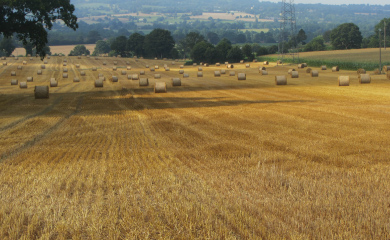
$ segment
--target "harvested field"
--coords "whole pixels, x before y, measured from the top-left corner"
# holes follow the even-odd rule
[[[16,69],[26,58],[17,60],[9,59],[7,66],[0,66],[0,239],[321,239],[387,239],[390,234],[390,161],[390,124],[390,82],[385,75],[371,75],[371,84],[360,84],[355,70],[334,72],[330,69],[321,71],[319,77],[313,78],[303,69],[298,69],[300,78],[288,78],[286,86],[275,85],[275,75],[286,75],[290,66],[277,66],[272,61],[267,67],[268,75],[259,75],[258,69],[263,63],[251,63],[252,68],[245,68],[245,64],[235,64],[235,72],[246,74],[246,81],[237,81],[237,76],[222,75],[216,79],[213,72],[221,68],[211,66],[203,69],[203,77],[197,78],[198,66],[183,66],[190,77],[181,79],[181,86],[172,87],[172,78],[179,77],[180,62],[172,66],[171,61],[116,58],[86,58],[68,57],[69,79],[61,78],[63,58],[55,57],[49,59],[43,76],[36,75],[42,62],[35,58],[23,67],[22,71]],[[138,74],[146,64],[161,67],[154,72],[146,71],[144,77],[149,78],[149,87],[140,87],[138,82],[112,71],[114,59],[119,70],[125,69],[127,60],[132,67],[126,74]],[[34,99],[34,86],[50,85],[50,78],[58,79],[58,87],[51,88],[49,99]],[[25,90],[11,84],[11,71],[16,71],[18,81],[24,81],[29,75],[35,77]],[[115,73],[119,82],[105,80],[103,88],[94,88],[94,81],[100,73],[110,80]],[[155,82],[166,82],[168,93],[154,93]],[[339,75],[350,76],[350,86],[338,87]],[[161,79],[154,79],[154,74],[161,74]],[[73,77],[78,77],[81,82],[73,82]],[[172,70],[164,71],[164,63]],[[97,72],[92,70],[92,66],[99,66]]]
[[[61,53],[65,55],[67,55],[73,50],[76,45],[63,45],[61,46],[50,46],[50,48],[52,55]],[[25,56],[26,52],[24,48],[16,48],[12,54],[16,56],[23,55],[21,56]],[[86,47],[90,52],[92,54],[95,48],[95,45],[97,44],[84,44]]]

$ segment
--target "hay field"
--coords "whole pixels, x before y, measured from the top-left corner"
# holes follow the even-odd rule
[[[320,71],[318,78],[311,78],[304,69],[299,69],[299,78],[287,78],[287,86],[275,86],[275,75],[286,75],[290,66],[267,65],[268,75],[259,76],[258,69],[263,63],[252,63],[249,69],[243,64],[235,64],[235,76],[229,76],[229,70],[219,78],[213,76],[214,71],[225,67],[203,67],[204,78],[196,78],[197,66],[184,66],[184,72],[189,74],[189,78],[182,78],[182,87],[172,87],[170,78],[179,76],[179,63],[172,65],[172,61],[101,58],[51,57],[41,77],[36,74],[42,63],[34,58],[7,59],[8,64],[0,69],[0,239],[321,239],[388,239],[390,230],[390,133],[390,81],[383,75],[372,76],[371,84],[360,85],[355,71]],[[58,78],[59,87],[50,89],[50,99],[34,99],[34,85],[48,85],[50,77]],[[120,74],[123,69],[132,74],[145,70],[150,82],[150,87],[140,87],[137,81]],[[24,81],[28,75],[35,77],[26,90],[10,84],[12,78]],[[167,82],[168,93],[155,94],[152,87],[156,81]],[[338,75],[350,75],[350,87],[338,87],[337,80]],[[100,72],[107,78],[103,88],[94,88],[94,81]],[[69,78],[62,79],[63,58],[68,60]],[[238,81],[236,75],[241,72],[247,73],[247,81]],[[153,72],[145,68],[146,64],[161,67]],[[119,83],[109,81],[112,75],[119,76]],[[28,61],[22,70],[16,70],[23,60]],[[112,70],[114,60],[118,62],[118,71]],[[154,72],[162,75],[160,80],[153,79]],[[81,77],[79,84],[72,81],[74,76]],[[126,70],[126,61],[130,61],[131,70]],[[17,77],[10,77],[11,71],[17,71]],[[170,66],[170,71],[164,71],[163,64]],[[79,71],[85,71],[87,76],[81,76]],[[95,65],[99,71],[91,71]]]
[[[61,45],[59,46],[50,46],[51,53],[54,55],[55,54],[61,54],[67,55],[73,50],[76,45]],[[12,54],[12,55],[17,56],[21,55],[25,56],[26,54],[26,52],[24,48],[16,48]],[[96,44],[84,44],[86,47],[90,52],[92,54],[95,48]]]

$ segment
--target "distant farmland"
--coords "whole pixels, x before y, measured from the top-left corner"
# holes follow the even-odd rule
[[[52,55],[61,53],[65,55],[67,55],[73,50],[76,45],[62,45],[60,46],[50,46],[51,51]],[[26,52],[24,48],[16,48],[12,54],[16,56],[22,55],[25,56]],[[84,44],[86,47],[91,53],[92,54],[94,50],[96,44]]]

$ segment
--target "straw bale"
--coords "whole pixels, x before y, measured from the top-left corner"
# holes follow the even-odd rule
[[[181,70],[183,67],[184,69],[184,65],[180,65]]]
[[[76,68],[80,68],[80,64],[76,64]]]
[[[149,65],[144,66],[147,68],[149,68]]]
[[[216,66],[220,66],[220,63],[219,62],[214,65]]]
[[[268,75],[268,72],[265,70],[261,70],[260,73],[260,75]]]
[[[42,70],[37,70],[37,75],[42,75]]]
[[[50,81],[50,87],[57,87],[58,86],[58,82],[55,78],[51,78]]]
[[[360,74],[359,77],[359,83],[363,84],[368,83],[372,82],[371,81],[371,76],[368,74]]]
[[[259,69],[259,73],[264,70],[266,70],[266,68],[264,67],[260,67]]]
[[[81,76],[85,76],[86,75],[85,71],[81,71],[80,74]]]
[[[107,63],[105,62],[103,62],[103,65],[107,65]]]
[[[73,82],[80,82],[80,79],[78,77],[74,77],[73,80]]]
[[[114,66],[112,67],[113,71],[116,71],[117,69],[118,68]]]
[[[257,59],[253,59],[254,64],[255,63],[259,61]]]
[[[27,77],[27,82],[33,82],[33,77],[29,76],[31,77]]]
[[[234,68],[234,65],[233,64],[229,64],[228,63],[227,68],[232,69]]]
[[[386,72],[390,71],[390,66],[383,66],[383,71]]]
[[[17,68],[18,70],[22,70],[23,68],[24,67],[19,65]]]
[[[154,92],[157,93],[166,93],[167,91],[166,83],[164,82],[157,82],[155,83]]]
[[[67,63],[63,63],[63,66],[67,66]]]
[[[287,79],[285,75],[281,75],[279,76],[275,76],[275,81],[276,85],[287,85]]]
[[[214,77],[220,77],[221,75],[220,71],[214,71]]]
[[[27,65],[27,62],[25,61],[22,62],[23,65]]]
[[[235,71],[230,71],[229,74],[229,76],[235,76]]]
[[[16,71],[11,71],[11,76],[16,76]]]
[[[250,68],[250,64],[246,64],[246,68]]]
[[[167,67],[166,66],[165,71],[170,71],[170,69],[171,68]]]
[[[225,65],[228,65],[229,63],[230,62],[225,62]]]
[[[188,73],[184,73],[183,76],[183,78],[188,78],[189,76],[189,74]]]
[[[292,71],[291,76],[291,78],[299,78],[299,72],[297,71]]]
[[[18,85],[18,80],[16,79],[12,79],[11,81],[11,85]]]
[[[264,65],[269,65],[269,62],[268,61],[264,61],[263,64]]]
[[[127,68],[127,70],[131,70],[131,66],[127,66],[126,70]]]
[[[96,79],[95,82],[95,87],[103,87],[103,80],[99,78],[100,79]]]
[[[294,69],[289,69],[288,72],[289,75],[291,75],[293,71],[297,71]]]
[[[126,61],[126,65],[129,65],[131,63],[128,61]]]
[[[159,66],[158,65],[154,65],[156,66],[153,68],[158,69],[159,69]]]
[[[298,69],[303,69],[305,66],[302,64],[298,64]]]
[[[45,59],[44,64],[48,64],[48,61],[46,60]]]
[[[47,86],[35,86],[34,93],[35,99],[40,99],[49,98],[49,87]]]
[[[179,70],[179,74],[184,74],[184,70]]]
[[[333,68],[332,66],[332,72],[336,72],[339,71],[339,67],[338,66],[334,66]]]
[[[68,78],[68,74],[67,73],[63,73],[62,77],[63,75],[63,78]]]
[[[172,78],[172,86],[181,86],[181,79],[179,78]]]
[[[357,73],[358,75],[362,74],[366,74],[366,70],[361,68],[357,70]]]
[[[97,71],[97,67],[92,67],[92,71]]]
[[[197,63],[193,63],[193,66],[197,66]]]
[[[240,63],[243,64],[244,62],[244,60],[240,60]]]
[[[155,70],[154,66],[153,68],[152,66],[150,69],[151,72],[154,72]]]
[[[140,78],[139,82],[139,86],[149,86],[149,83],[148,78]]]
[[[246,80],[246,74],[244,73],[238,73],[237,75],[237,79],[240,80]]]
[[[22,88],[27,88],[27,82],[20,82],[19,87]]]
[[[161,78],[161,74],[154,74],[154,78],[156,79],[160,79]]]
[[[327,67],[324,65],[322,65],[321,70],[327,70]]]
[[[81,59],[81,56],[78,56],[78,59]]]
[[[126,75],[128,73],[124,70],[122,70],[121,73],[121,75]]]
[[[69,69],[65,68],[64,67],[63,72],[68,72],[68,70]]]
[[[203,68],[202,67],[198,67],[198,71],[203,71]]]
[[[312,70],[311,73],[311,77],[318,77],[319,75],[319,71],[317,70]]]
[[[7,66],[7,62],[3,62],[3,66]]]
[[[206,63],[204,64],[203,65],[203,66],[208,67],[210,66],[208,65],[210,64]]]
[[[226,74],[226,70],[225,69],[221,69],[220,72],[222,74]]]
[[[118,82],[118,77],[116,76],[112,76],[112,82]]]
[[[203,72],[198,72],[197,75],[197,77],[203,77]]]
[[[145,71],[143,70],[141,70],[140,73],[140,75],[145,75]]]
[[[117,65],[119,63],[116,61],[114,61],[114,65]]]
[[[63,62],[67,62],[67,59],[63,59]]]
[[[350,79],[349,76],[339,76],[338,78],[339,86],[349,86]]]
[[[133,74],[132,76],[132,80],[138,80],[139,79],[139,75],[137,74]]]
[[[305,67],[308,67],[307,63],[303,63],[301,64]]]
[[[128,80],[132,80],[132,74],[128,74],[127,77]]]

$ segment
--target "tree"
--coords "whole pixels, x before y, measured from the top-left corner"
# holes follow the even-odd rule
[[[254,56],[252,52],[252,48],[249,44],[245,44],[242,48],[242,52],[244,55],[248,60],[248,61],[252,61],[254,58]]]
[[[358,26],[353,23],[345,23],[340,25],[336,28],[332,30],[330,37],[331,39],[331,43],[335,49],[353,49],[360,48],[362,43],[363,38]]]
[[[244,58],[244,56],[241,49],[237,46],[236,46],[232,48],[231,48],[228,53],[227,56],[227,60],[230,62],[238,62]]]
[[[62,20],[64,24],[74,30],[76,30],[78,26],[77,22],[77,18],[73,13],[75,9],[73,4],[70,4],[70,0],[61,0],[51,1],[37,0],[33,1],[29,0],[2,0],[0,8],[0,32],[6,37],[11,37],[15,32],[18,39],[22,41],[25,46],[30,41],[34,47],[35,46],[42,59],[46,55],[44,48],[48,42],[48,34],[46,30],[51,30],[53,23],[57,20]]]
[[[330,30],[328,30],[323,33],[323,37],[324,41],[328,43],[329,41],[330,43],[330,36],[332,31]]]
[[[224,38],[217,44],[216,48],[218,55],[217,59],[222,62],[222,61],[226,60],[227,55],[231,48],[232,48],[232,44],[231,43],[228,39]]]
[[[15,45],[13,40],[12,37],[5,37],[1,40],[0,44],[0,48],[3,53],[4,51],[5,56],[9,57],[15,49]]]
[[[76,45],[72,51],[70,52],[69,56],[79,56],[84,54],[86,55],[90,55],[90,51],[84,46],[86,45]]]
[[[304,44],[304,40],[308,39],[307,38],[305,31],[302,29],[300,29],[297,35],[296,39],[298,44],[300,43]]]
[[[313,41],[311,41],[305,45],[304,50],[305,51],[321,51],[325,50],[325,46],[323,37],[322,36],[318,36],[315,38],[311,40]]]
[[[257,56],[261,56],[269,54],[268,53],[268,49],[265,47],[260,47],[256,53]]]
[[[155,29],[147,35],[145,37],[144,46],[145,50],[150,57],[161,57],[161,58],[169,56],[172,49],[174,47],[175,43],[172,36],[171,35],[170,31],[162,29]]]
[[[127,38],[124,36],[120,36],[116,38],[115,38],[113,42],[111,44],[111,50],[114,50],[115,52],[123,57],[127,56],[126,48],[127,42]]]
[[[207,61],[211,50],[208,51],[208,54],[206,58],[206,52],[208,49],[213,47],[213,45],[205,41],[203,41],[198,43],[192,48],[191,53],[191,57],[193,61],[198,63],[203,61]]]
[[[132,52],[136,56],[143,56],[144,54],[144,43],[145,37],[138,33],[133,33],[129,38],[127,42],[127,51]]]
[[[96,42],[96,45],[94,51],[92,55],[95,56],[102,54],[104,54],[109,53],[111,49],[109,45],[106,41],[100,40]]]
[[[91,30],[93,31],[89,31],[87,37],[87,43],[93,44],[102,39],[99,32],[95,30]]]
[[[31,57],[33,54],[33,44],[29,42],[27,42],[27,43],[23,45],[26,51],[26,55],[27,57],[30,53]]]
[[[220,40],[220,39],[217,33],[213,32],[208,32],[207,34],[207,38],[209,42],[213,44],[217,44]]]

